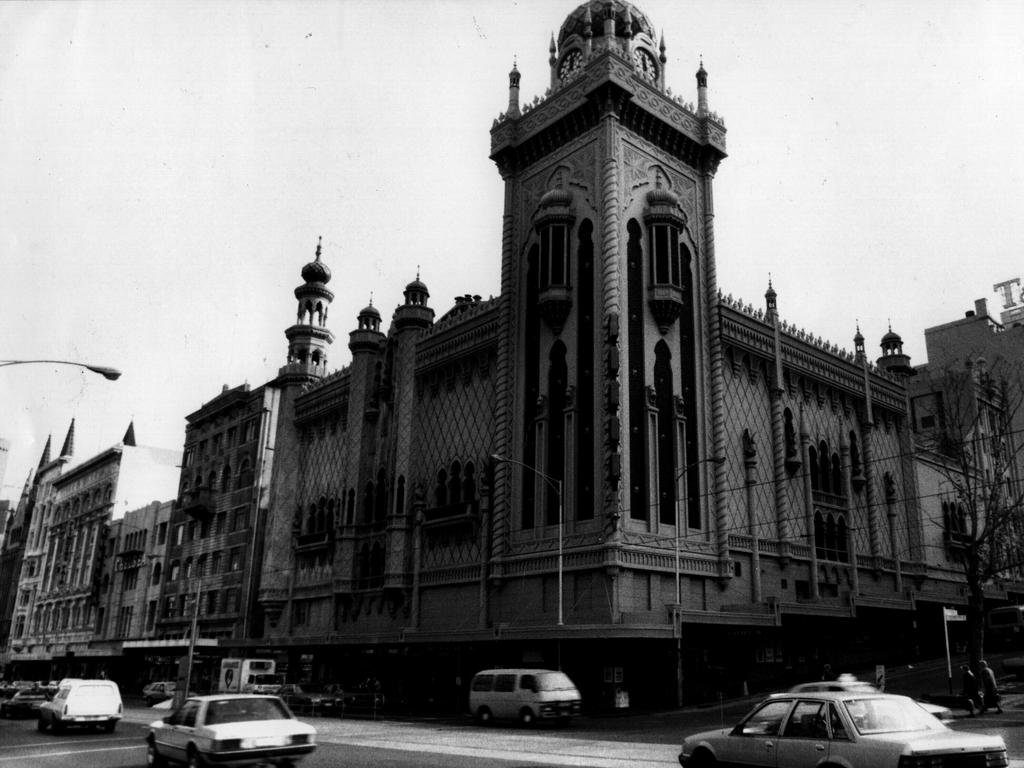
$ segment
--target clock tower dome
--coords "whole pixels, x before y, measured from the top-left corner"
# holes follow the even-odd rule
[[[647,534],[686,536],[715,547],[713,487],[724,480],[719,464],[706,459],[720,453],[722,410],[721,361],[715,340],[717,334],[712,179],[725,154],[725,127],[707,107],[707,71],[697,72],[697,107],[673,96],[667,86],[665,45],[644,13],[624,0],[591,0],[572,10],[549,45],[550,81],[545,96],[531,105],[519,106],[520,74],[513,69],[507,110],[491,129],[491,154],[505,183],[502,250],[502,290],[510,332],[499,353],[499,413],[509,414],[497,439],[498,453],[544,474],[549,484],[506,466],[506,492],[495,494],[495,515],[504,514],[512,541],[550,534],[561,518],[565,534],[606,547],[605,566],[612,567],[615,549],[629,537]]]

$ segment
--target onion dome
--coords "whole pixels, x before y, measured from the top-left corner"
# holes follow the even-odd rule
[[[900,335],[892,330],[890,325],[888,332],[884,334],[881,340],[881,344],[882,348],[894,348],[902,346],[902,339]]]
[[[571,191],[559,188],[548,190],[541,198],[539,203],[539,207],[543,208],[558,207],[556,206],[566,207],[570,206],[573,200],[573,196]]]
[[[593,34],[592,26],[596,26],[598,34],[602,27],[601,20],[608,18],[609,11],[615,20],[615,36],[624,39],[635,37],[642,33],[652,40],[657,39],[652,25],[646,15],[630,3],[623,0],[589,0],[578,7],[567,16],[560,29],[558,40],[559,46],[575,35],[585,39]]]
[[[373,317],[380,321],[381,317],[380,313],[375,307],[371,304],[361,310],[358,317]]]
[[[301,271],[301,277],[308,283],[326,283],[330,281],[331,277],[331,272],[329,268],[321,262],[321,258],[322,238],[318,238],[318,243],[315,254],[315,260],[305,265]]]
[[[652,207],[657,206],[675,207],[678,206],[678,197],[668,189],[659,186],[651,190],[646,195],[647,204]]]
[[[426,285],[418,277],[413,281],[407,284],[405,290],[407,292],[429,293]]]

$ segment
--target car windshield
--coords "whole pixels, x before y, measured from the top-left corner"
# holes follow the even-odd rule
[[[858,732],[863,735],[900,732],[920,731],[940,729],[944,727],[938,720],[910,699],[881,697],[846,699],[843,703]]]
[[[205,721],[209,725],[238,722],[291,719],[289,715],[279,700],[271,698],[265,699],[232,699],[216,700],[209,703]]]
[[[549,672],[536,675],[537,691],[553,691],[570,690],[575,688],[574,684],[568,676],[560,672]]]

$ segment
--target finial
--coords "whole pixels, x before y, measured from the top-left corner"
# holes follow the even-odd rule
[[[556,51],[556,45],[554,36],[552,31],[550,40],[549,51],[553,55]]]
[[[317,262],[320,260],[322,247],[322,235],[318,237],[318,242],[315,254]]]
[[[417,266],[416,279],[419,280],[420,280],[420,265],[418,264]]]
[[[369,306],[372,307],[373,305],[373,292],[371,291],[370,293]]]
[[[663,30],[662,30],[660,38],[659,48],[662,53],[666,52],[666,47]]]

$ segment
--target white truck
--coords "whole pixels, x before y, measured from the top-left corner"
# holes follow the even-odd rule
[[[276,662],[271,659],[259,659],[228,658],[222,659],[218,687],[218,693],[273,693],[278,687],[284,683],[283,676],[276,673]]]

